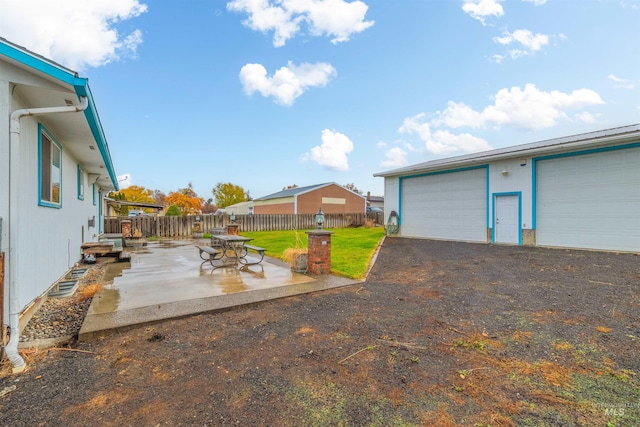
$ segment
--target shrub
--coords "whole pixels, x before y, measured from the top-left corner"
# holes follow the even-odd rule
[[[166,214],[164,215],[169,216],[181,216],[182,214],[182,213],[179,208],[175,205],[171,205],[167,210]]]

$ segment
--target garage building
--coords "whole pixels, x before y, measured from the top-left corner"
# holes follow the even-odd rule
[[[394,224],[387,227],[390,234],[407,237],[493,243],[640,252],[640,124],[627,126],[433,161],[375,174],[385,179],[385,216]]]

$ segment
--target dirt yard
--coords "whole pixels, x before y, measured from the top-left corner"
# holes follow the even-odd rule
[[[87,343],[25,355],[30,367],[18,376],[3,375],[0,384],[0,426],[404,426],[639,426],[640,420],[640,259],[639,255],[426,241],[394,238],[386,240],[366,282],[339,289],[273,301],[141,327]]]

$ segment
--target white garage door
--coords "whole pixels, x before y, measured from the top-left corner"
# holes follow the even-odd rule
[[[486,224],[487,208],[486,168],[407,178],[401,180],[401,219],[402,223],[401,232],[403,236],[455,240],[487,242]]]
[[[536,237],[538,245],[614,250],[640,251],[640,147],[573,156],[537,161],[536,181]]]

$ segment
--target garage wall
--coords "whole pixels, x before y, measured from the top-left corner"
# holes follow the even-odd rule
[[[631,144],[625,146],[543,157],[534,159],[535,201],[534,214],[537,244],[547,246],[586,248],[612,250],[640,251],[640,144]]]
[[[510,193],[517,192],[521,193],[522,210],[521,208],[522,229],[532,229],[533,225],[532,216],[532,188],[531,183],[532,163],[531,158],[527,157],[504,160],[490,163],[489,168],[489,180],[490,190],[493,200],[493,195],[497,193]],[[493,209],[494,203],[490,203],[489,208],[489,218],[493,218],[494,214]],[[494,224],[490,223],[490,229]],[[502,173],[506,171],[506,175]]]
[[[483,242],[487,242],[488,210],[488,165],[445,171],[400,178],[400,211],[402,236]]]
[[[388,177],[384,179],[384,193],[385,197],[384,208],[384,214],[385,222],[388,221],[391,211],[399,212],[400,208],[399,203],[399,177]]]

